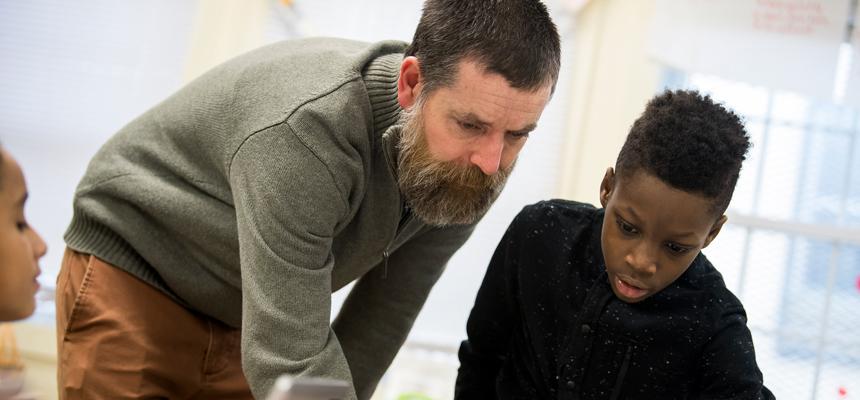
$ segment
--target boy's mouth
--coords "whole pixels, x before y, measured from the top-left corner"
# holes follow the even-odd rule
[[[627,282],[619,277],[615,276],[612,281],[613,286],[615,286],[616,292],[628,299],[633,301],[638,300],[644,297],[648,294],[648,290]]]

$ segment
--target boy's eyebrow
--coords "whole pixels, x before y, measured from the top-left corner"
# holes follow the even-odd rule
[[[633,218],[637,220],[641,220],[638,215],[635,211],[632,206],[627,206],[626,209],[632,216]]]
[[[675,234],[674,236],[678,237],[695,236],[696,234],[695,232],[691,231],[687,231],[687,232]]]
[[[687,232],[680,234],[676,234],[672,235],[672,238],[676,239],[680,239],[695,238],[695,236],[696,236],[694,232]]]
[[[671,235],[672,238],[679,239],[684,239],[690,237],[694,237],[696,236],[695,232],[689,231],[691,232],[687,232],[679,234],[675,234]],[[625,207],[626,211],[630,213],[635,220],[640,220],[639,216],[638,215],[635,211],[632,206],[629,206]]]

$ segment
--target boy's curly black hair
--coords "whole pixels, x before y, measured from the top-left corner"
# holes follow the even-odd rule
[[[713,199],[713,212],[720,216],[724,213],[730,201],[750,144],[749,137],[740,118],[733,112],[696,91],[681,90],[673,91],[667,90],[650,101],[642,115],[635,121],[616,161],[616,172],[621,176],[630,176],[639,171],[648,172],[674,188]]]

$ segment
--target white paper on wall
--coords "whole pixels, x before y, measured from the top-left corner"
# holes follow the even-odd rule
[[[845,83],[845,103],[857,106],[860,106],[860,7],[858,7],[854,17],[855,25],[853,33],[851,37],[852,53],[851,61],[847,71],[847,79]]]
[[[658,61],[668,66],[689,72],[712,74],[725,78],[783,90],[795,91],[804,95],[825,100],[832,100],[839,45],[843,41],[850,0],[657,0],[653,22],[650,53]]]

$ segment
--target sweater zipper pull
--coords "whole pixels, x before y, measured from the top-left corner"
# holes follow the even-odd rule
[[[383,253],[384,262],[383,263],[383,274],[382,278],[385,279],[387,278],[387,273],[388,261],[389,255],[390,255],[388,250],[384,250]]]

